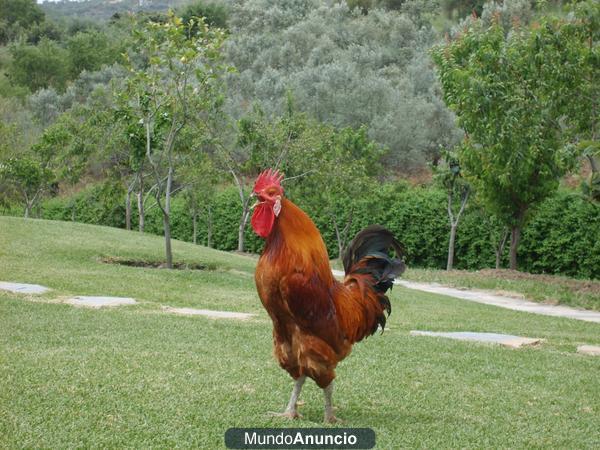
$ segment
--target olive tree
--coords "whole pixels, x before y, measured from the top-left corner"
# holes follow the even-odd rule
[[[421,168],[438,157],[439,146],[450,147],[460,141],[461,136],[454,123],[454,116],[443,103],[427,49],[434,42],[435,34],[430,27],[418,25],[405,15],[394,11],[372,10],[366,15],[351,9],[345,3],[309,1],[281,0],[274,9],[270,0],[250,0],[233,4],[230,21],[231,37],[226,45],[227,55],[239,71],[230,80],[228,107],[239,117],[257,104],[269,115],[276,116],[286,114],[286,93],[292,91],[298,111],[308,113],[319,121],[341,128],[366,126],[369,138],[388,148],[387,164],[394,172]]]

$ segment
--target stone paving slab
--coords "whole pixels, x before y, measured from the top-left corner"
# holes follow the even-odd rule
[[[136,300],[132,298],[118,297],[87,296],[77,296],[66,301],[66,303],[76,306],[91,307],[91,308],[112,307],[116,306],[136,304]]]
[[[530,338],[512,335],[494,333],[476,332],[437,332],[413,330],[409,332],[411,336],[420,336],[441,337],[459,340],[480,342],[497,344],[513,348],[519,348],[523,346],[528,346],[542,343],[545,339],[535,338]]]
[[[516,298],[499,295],[483,290],[475,290],[473,289],[465,290],[443,286],[436,283],[425,283],[402,280],[397,280],[393,283],[411,289],[453,297],[474,302],[496,306],[508,309],[544,315],[558,317],[562,317],[591,322],[600,323],[600,312],[596,311],[578,309],[565,306],[544,304]],[[333,270],[334,275],[340,277],[344,277],[344,272],[337,270]]]
[[[6,290],[14,293],[31,294],[42,294],[49,291],[51,289],[42,285],[32,284],[19,283],[7,282],[0,282],[0,290]]]
[[[600,346],[590,345],[581,345],[577,347],[577,353],[594,356],[600,356]]]
[[[166,312],[183,315],[191,315],[189,316],[199,315],[212,318],[227,319],[247,320],[257,315],[256,314],[233,312],[211,310],[188,308],[175,308],[166,306],[162,308]]]

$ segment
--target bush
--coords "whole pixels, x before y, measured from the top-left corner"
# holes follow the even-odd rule
[[[561,274],[575,277],[600,278],[600,212],[600,208],[576,193],[568,191],[561,191],[541,204],[537,209],[533,216],[524,229],[519,251],[519,261],[524,269],[534,273],[542,273]]]
[[[570,190],[558,193],[541,204],[524,229],[519,250],[519,266],[521,270],[537,273],[563,274],[575,277],[600,278],[600,208]],[[406,250],[406,261],[409,266],[444,269],[446,264],[449,233],[445,192],[433,187],[410,187],[405,184],[386,184],[375,192],[354,201],[355,212],[350,235],[352,236],[369,224],[378,223],[387,227],[400,239]],[[71,221],[74,210],[75,220],[88,223],[124,227],[124,190],[120,184],[104,183],[85,190],[70,198],[48,200],[43,205],[43,218]],[[455,268],[472,270],[495,266],[495,251],[502,227],[487,214],[475,199],[470,201],[459,224],[456,243]],[[219,250],[232,251],[237,250],[240,209],[238,193],[234,187],[226,187],[217,192],[213,208],[213,246]],[[171,224],[173,238],[192,242],[193,227],[191,214],[183,195],[177,195],[172,199]],[[320,230],[332,257],[337,256],[337,244],[331,218],[321,211],[306,210]],[[151,198],[147,208],[145,231],[159,235],[163,233],[162,216],[158,206],[150,207],[154,202]],[[263,249],[264,241],[256,236],[249,225],[246,230],[246,251],[258,253]],[[207,234],[206,217],[199,216],[197,243],[206,246]],[[133,201],[132,224],[136,228],[137,210]],[[302,199],[292,199],[302,207]]]
[[[70,197],[62,198],[53,198],[44,202],[42,210],[42,218],[53,220],[72,220],[85,223],[110,226],[123,228],[125,225],[125,207],[123,199],[125,195],[123,186],[116,183],[106,182],[101,184],[91,186]]]

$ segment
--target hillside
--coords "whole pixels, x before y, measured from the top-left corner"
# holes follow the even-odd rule
[[[189,0],[94,0],[72,1],[47,1],[41,4],[42,8],[50,17],[56,19],[63,18],[86,19],[94,22],[101,21],[106,21],[116,14],[122,15],[127,13],[150,12],[163,12],[190,3]]]

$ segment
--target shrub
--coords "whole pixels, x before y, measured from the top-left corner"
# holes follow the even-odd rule
[[[572,191],[562,191],[540,204],[524,229],[519,254],[519,269],[535,273],[562,274],[577,277],[600,278],[600,208]],[[350,237],[369,224],[378,223],[387,227],[398,236],[406,250],[406,263],[411,266],[443,269],[446,263],[449,234],[445,192],[433,187],[410,187],[405,184],[386,184],[376,191],[341,207],[355,207]],[[69,198],[54,198],[43,203],[43,218],[70,221],[74,213],[75,220],[87,223],[124,227],[124,191],[121,185],[109,182],[93,186]],[[472,270],[494,266],[496,246],[500,237],[501,227],[474,198],[468,205],[458,227],[455,257],[455,268]],[[231,252],[237,249],[240,208],[237,190],[230,186],[217,191],[213,208],[213,247]],[[183,195],[177,195],[172,199],[171,224],[173,238],[192,242],[192,217]],[[320,209],[306,209],[320,230],[331,257],[337,256],[337,243],[331,218]],[[155,202],[150,199],[146,216],[146,233],[163,234],[162,216],[158,207],[149,207]],[[263,249],[264,241],[256,236],[248,225],[246,232],[246,251],[258,253]],[[199,216],[197,242],[205,246],[207,237],[206,217]],[[136,227],[137,210],[133,201],[132,222]],[[303,207],[303,199],[291,199]]]
[[[524,229],[520,249],[520,260],[524,269],[536,273],[562,274],[575,277],[600,278],[600,219],[600,208],[577,193],[569,191],[560,191],[554,196],[542,203]]]

